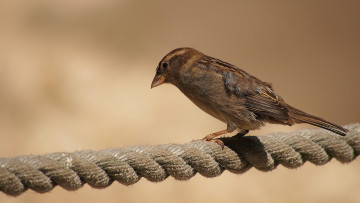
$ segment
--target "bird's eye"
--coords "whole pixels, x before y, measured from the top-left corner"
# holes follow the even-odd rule
[[[167,64],[166,62],[162,64],[162,66],[165,70],[168,66],[168,62]]]

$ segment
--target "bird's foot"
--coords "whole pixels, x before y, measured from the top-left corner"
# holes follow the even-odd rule
[[[212,134],[208,135],[200,140],[207,141],[219,144],[220,145],[222,149],[224,149],[224,145],[223,141],[219,140],[220,139],[211,138],[212,136],[210,135]]]
[[[224,149],[224,145],[223,141],[219,140],[220,139],[215,139],[215,137],[222,135],[227,133],[227,130],[221,130],[223,131],[216,132],[208,135],[201,139],[201,140],[208,141],[219,144],[222,148],[223,149]]]
[[[215,143],[219,145],[220,145],[221,148],[224,149],[224,145],[225,146],[223,142],[224,141],[222,141],[218,139],[211,139],[213,140],[209,140],[207,141]]]

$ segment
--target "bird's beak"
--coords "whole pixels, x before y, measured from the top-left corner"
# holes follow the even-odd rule
[[[156,75],[153,80],[151,86],[151,88],[157,87],[158,86],[164,83],[165,83],[165,76],[161,74],[157,75]]]

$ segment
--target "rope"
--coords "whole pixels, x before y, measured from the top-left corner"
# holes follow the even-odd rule
[[[308,161],[316,165],[322,165],[334,158],[343,163],[351,162],[360,154],[360,124],[352,124],[345,127],[351,131],[346,136],[342,137],[321,129],[301,130],[290,133],[276,133],[263,136],[252,136],[221,138],[225,145],[224,150],[216,143],[201,141],[194,141],[184,144],[168,144],[153,146],[134,146],[96,151],[90,150],[79,151],[71,153],[62,152],[39,155],[30,155],[11,158],[0,158],[0,190],[9,195],[16,196],[24,192],[29,188],[40,193],[48,192],[58,185],[67,190],[76,190],[86,183],[95,188],[104,188],[110,185],[115,180],[125,185],[135,184],[142,177],[153,182],[162,181],[171,176],[178,180],[188,180],[197,173],[207,177],[215,177],[220,175],[225,169],[237,174],[244,173],[252,167],[262,171],[270,171],[274,169],[280,164],[289,168],[296,168]]]

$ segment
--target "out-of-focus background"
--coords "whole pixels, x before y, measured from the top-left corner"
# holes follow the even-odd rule
[[[89,149],[100,149],[136,145],[171,143],[184,143],[225,128],[224,124],[201,111],[174,87],[167,84],[150,90],[150,85],[158,62],[166,53],[177,47],[189,46],[238,66],[265,81],[272,82],[277,92],[289,103],[303,110],[342,125],[360,121],[360,37],[360,1],[221,1],[178,1],[82,0],[78,1],[60,0],[7,1],[2,0],[0,7],[0,157]],[[151,183],[144,179],[129,187],[115,182],[104,190],[93,189],[87,185],[73,193],[57,187],[49,193],[43,194],[28,191],[16,198],[0,194],[0,202],[224,202],[360,202],[360,161],[356,160],[349,164],[341,164],[334,160],[323,166],[315,166],[309,163],[294,171],[280,166],[272,172],[264,173],[253,169],[239,176],[226,171],[219,177],[210,179],[197,175],[189,181],[181,182],[170,178],[160,183]],[[277,125],[268,125],[260,130],[250,133],[259,135],[277,131],[291,131],[312,126],[304,125],[289,127]]]

